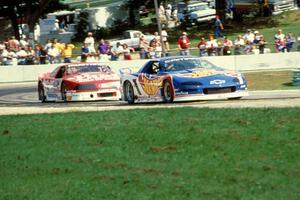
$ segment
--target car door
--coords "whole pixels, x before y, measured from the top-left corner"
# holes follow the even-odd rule
[[[138,82],[142,91],[144,96],[146,96],[150,98],[153,97],[157,97],[161,96],[161,94],[160,90],[162,87],[163,82],[163,78],[160,73],[160,66],[159,61],[151,61],[147,64],[149,65],[146,65],[138,76]]]
[[[61,99],[61,86],[63,78],[63,77],[65,74],[65,70],[66,66],[59,66],[51,73],[48,80],[47,79],[47,84],[45,84],[45,89],[46,87],[48,92],[47,95],[50,98],[48,99],[59,100]]]

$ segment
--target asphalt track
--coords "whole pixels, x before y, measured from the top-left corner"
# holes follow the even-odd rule
[[[37,90],[37,83],[28,82],[30,83],[22,83],[0,84],[0,115],[22,114],[43,113],[61,112],[80,111],[93,111],[112,110],[135,109],[148,108],[193,107],[227,108],[226,107],[234,108],[257,107],[300,107],[300,90],[286,90],[264,91],[249,91],[250,95],[240,100],[222,100],[204,101],[184,102],[168,104],[162,103],[140,103],[132,105],[128,105],[127,103],[118,101],[107,101],[85,102],[68,102],[42,103],[38,101]]]

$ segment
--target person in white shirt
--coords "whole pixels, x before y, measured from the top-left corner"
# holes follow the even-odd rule
[[[279,29],[277,35],[276,33],[274,37],[275,41],[275,46],[276,52],[282,52],[284,48],[285,44],[285,33],[284,35],[281,29]]]
[[[24,65],[26,64],[27,52],[26,52],[24,47],[23,47],[16,53],[18,60],[18,65]]]
[[[206,44],[206,48],[209,56],[214,56],[216,55],[217,47],[218,49],[218,44],[216,40],[215,40],[213,35],[210,35],[209,39]]]
[[[124,51],[123,46],[119,43],[121,42],[117,42],[115,47],[114,45],[111,50],[112,56],[111,54],[111,59],[112,61],[116,61],[119,60],[121,54],[125,52]]]
[[[164,44],[165,50],[168,51],[169,51],[168,35],[169,34],[165,31],[167,30],[162,30],[161,34],[162,36],[162,40]]]
[[[20,42],[20,47],[27,47],[29,44],[27,40],[25,35],[23,35],[22,38],[21,37],[19,44]]]
[[[247,32],[243,37],[243,39],[246,41],[244,42],[250,41],[248,42],[253,43],[255,36],[249,28],[247,31]]]
[[[84,43],[87,44],[89,49],[91,53],[95,53],[96,52],[95,47],[95,41],[93,35],[93,33],[92,32],[88,32],[88,36],[85,38]]]
[[[52,45],[48,50],[48,55],[49,63],[52,64],[59,63],[59,59],[60,53],[58,49],[56,48],[55,47],[53,43]]]
[[[238,35],[235,41],[234,42],[234,54],[236,55],[240,55],[242,52],[243,47],[244,49],[245,43],[245,42],[241,35]]]

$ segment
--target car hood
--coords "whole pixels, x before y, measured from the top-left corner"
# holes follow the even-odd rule
[[[216,10],[214,9],[206,9],[208,10],[204,10],[192,11],[191,14],[192,16],[195,15],[199,17],[199,16],[203,16],[212,15],[216,14]]]
[[[228,70],[219,70],[210,69],[206,70],[187,70],[176,72],[169,73],[171,74],[175,77],[192,78],[200,78],[212,76],[224,76],[233,77],[237,77],[241,76],[241,73],[236,71]]]
[[[107,73],[108,72],[98,72],[96,73],[80,73],[72,75],[67,75],[69,76],[64,77],[64,80],[74,82],[81,83],[86,82],[111,81],[119,81],[120,79],[115,73],[111,72]]]
[[[240,83],[241,84],[245,83],[246,81],[243,77],[241,73],[235,71],[219,70],[206,70],[194,71],[190,71],[186,70],[188,71],[182,71],[178,73],[172,73],[173,79],[176,82],[183,82],[198,81],[204,84],[211,84],[209,85],[217,84],[217,85],[221,84],[230,83],[234,82],[234,79],[236,79],[235,81]]]

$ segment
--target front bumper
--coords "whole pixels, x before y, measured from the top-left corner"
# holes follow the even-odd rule
[[[239,91],[238,89],[238,91],[230,93],[212,94],[189,94],[181,96],[175,96],[174,99],[175,103],[177,101],[188,101],[205,100],[215,100],[222,99],[237,98],[242,97],[249,96],[249,95],[248,91],[244,90]]]
[[[107,100],[118,100],[122,97],[121,96],[120,90],[116,89],[105,89],[107,90],[102,90],[86,92],[78,92],[68,91],[66,94],[66,100],[69,101],[88,101]]]
[[[197,22],[201,23],[199,22],[205,22],[214,20],[216,17],[215,15],[210,15],[212,16],[209,16],[197,18]]]

